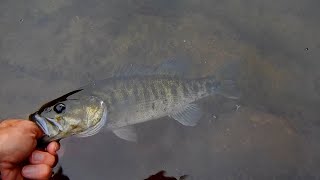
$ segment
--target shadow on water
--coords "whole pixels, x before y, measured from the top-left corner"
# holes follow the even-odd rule
[[[164,174],[167,173],[163,170],[155,174],[150,176],[143,180],[187,180],[188,175],[184,175],[177,178],[173,177],[169,177]],[[63,172],[63,168],[61,167],[60,166],[58,170],[51,179],[52,180],[70,180],[70,178],[66,175]],[[105,177],[105,179],[107,179],[110,177]],[[134,177],[132,177],[132,179],[137,179]]]
[[[166,177],[165,174],[165,170],[164,172],[163,170],[159,172],[154,175],[152,175],[146,179],[143,180],[187,180],[185,179],[189,176],[185,175],[178,177],[180,178],[170,177]]]
[[[60,167],[59,168],[56,173],[55,173],[51,179],[52,180],[70,180],[70,178],[66,175],[64,174],[63,169],[64,168]]]

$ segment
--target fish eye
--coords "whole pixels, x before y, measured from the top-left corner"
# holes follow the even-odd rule
[[[66,108],[65,105],[66,104],[60,103],[58,104],[56,104],[53,109],[55,112],[59,114],[64,112]]]

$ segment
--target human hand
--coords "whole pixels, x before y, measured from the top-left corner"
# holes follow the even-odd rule
[[[56,162],[56,153],[60,147],[57,142],[51,142],[47,147],[45,151],[36,150],[37,140],[44,134],[38,127],[35,123],[27,120],[5,120],[0,123],[0,166],[1,176],[3,180],[20,180],[25,178],[32,179],[49,179],[52,174],[52,168]]]

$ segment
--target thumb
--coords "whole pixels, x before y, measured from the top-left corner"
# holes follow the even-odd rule
[[[31,122],[32,124],[32,129],[36,136],[36,140],[37,139],[41,138],[44,134],[43,132],[38,125],[33,122]]]
[[[36,139],[37,139],[41,138],[44,134],[43,132],[37,124],[29,120],[22,120],[21,122],[21,126],[28,127],[29,131],[33,134],[34,134]]]

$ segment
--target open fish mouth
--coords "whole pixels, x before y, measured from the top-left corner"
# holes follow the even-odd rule
[[[58,123],[52,118],[47,118],[41,117],[38,113],[34,113],[29,116],[29,119],[37,124],[46,136],[53,136],[52,132],[49,131],[49,125],[50,127],[50,128],[54,128],[60,130],[58,131],[62,131],[63,130],[62,126]]]

